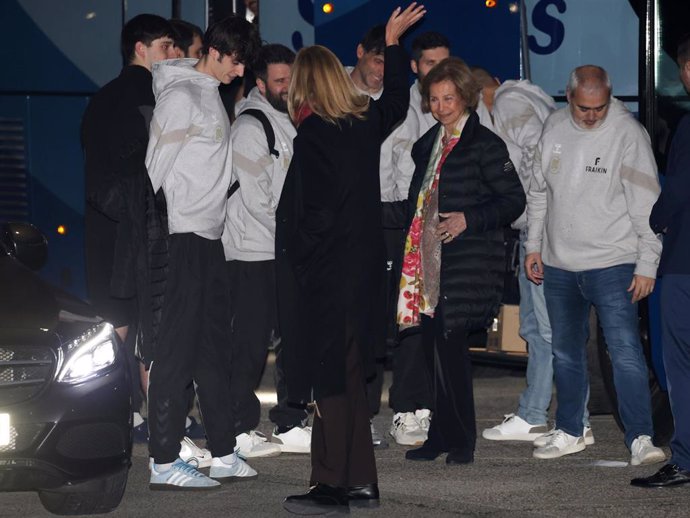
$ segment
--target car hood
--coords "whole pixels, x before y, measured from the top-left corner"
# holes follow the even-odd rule
[[[0,335],[7,334],[15,335],[19,332],[32,334],[39,333],[56,334],[63,339],[70,339],[102,320],[95,312],[92,307],[71,295],[41,279],[38,275],[21,264],[11,256],[0,256]]]

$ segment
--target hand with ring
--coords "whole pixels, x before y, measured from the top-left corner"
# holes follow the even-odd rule
[[[467,226],[465,216],[463,212],[451,212],[447,213],[440,213],[439,215],[442,219],[436,229],[436,236],[445,244],[449,243],[455,239],[459,235],[466,230]]]

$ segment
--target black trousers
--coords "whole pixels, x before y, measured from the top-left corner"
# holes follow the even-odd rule
[[[367,404],[361,359],[357,344],[350,338],[346,358],[346,393],[316,400],[318,411],[314,414],[312,434],[311,453],[312,472],[311,483],[322,483],[338,487],[346,487],[377,483],[377,473],[369,421],[369,410]]]
[[[225,359],[225,349],[229,344],[228,321],[228,279],[221,240],[209,240],[190,233],[170,235],[169,267],[158,342],[154,351],[149,380],[149,449],[156,463],[171,463],[178,457],[187,411],[186,389],[191,381],[195,381],[209,447],[214,457],[231,454],[236,443],[230,404],[230,378]]]
[[[375,352],[377,360],[375,376],[367,380],[367,397],[371,415],[379,414],[383,384],[384,370],[388,347],[393,347],[397,342],[398,329],[396,320],[397,314],[397,300],[402,269],[404,242],[406,235],[404,230],[393,228],[384,228],[384,240],[387,256],[385,319],[386,336],[384,342],[380,344]]]
[[[399,342],[394,349],[393,362],[393,380],[389,393],[389,405],[396,412],[413,412],[421,408],[433,409],[433,399],[430,381],[426,366],[426,361],[421,328],[410,330],[399,338]]]
[[[234,426],[237,433],[249,432],[257,427],[260,421],[261,406],[255,391],[260,382],[265,365],[272,333],[276,326],[276,294],[274,261],[234,261],[227,261],[229,284],[230,312],[230,345],[227,349],[227,360],[231,368],[230,399],[235,421]]]
[[[432,391],[434,398],[434,412],[426,444],[440,451],[458,450],[461,454],[473,454],[476,441],[476,424],[473,394],[472,369],[468,344],[468,333],[462,330],[454,330],[445,336],[442,311],[438,308],[434,319],[422,315],[422,334],[427,366],[432,383]]]
[[[288,398],[287,389],[284,372],[283,351],[282,341],[279,340],[274,347],[275,358],[274,375],[274,379],[277,396],[277,404],[269,410],[269,420],[277,426],[289,428],[296,426],[305,426],[308,419],[308,415],[307,411],[297,407],[288,405]]]

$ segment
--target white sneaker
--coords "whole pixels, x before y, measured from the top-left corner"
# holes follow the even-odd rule
[[[533,443],[533,447],[541,447],[545,446],[556,431],[554,427],[553,429],[546,433],[536,438]],[[588,446],[595,444],[595,440],[593,434],[591,426],[587,426],[583,428],[583,434],[585,445]]]
[[[537,448],[533,451],[533,457],[540,459],[550,459],[562,457],[562,456],[576,453],[584,450],[585,446],[584,437],[578,437],[570,435],[562,430],[556,430],[551,437],[545,446]]]
[[[428,409],[419,409],[415,411],[415,415],[423,431],[428,434],[432,417],[432,412]]]
[[[527,422],[515,414],[506,414],[503,422],[491,428],[484,429],[482,433],[482,437],[489,440],[501,441],[505,440],[518,441],[533,441],[541,435],[547,432],[547,425],[533,425]]]
[[[196,469],[206,468],[211,465],[212,455],[208,449],[198,447],[190,438],[184,437],[180,444],[181,446],[179,454],[179,458],[184,462],[190,465]],[[153,465],[153,457],[149,457],[149,470],[151,470]]]
[[[271,439],[271,442],[278,445],[280,449],[283,453],[310,453],[311,449],[311,440],[312,428],[308,426],[303,427],[296,426],[283,433],[278,433],[277,428],[274,429]]]
[[[398,444],[406,446],[415,446],[423,444],[427,439],[427,434],[422,428],[415,414],[411,412],[395,413],[389,433]]]
[[[236,437],[236,446],[235,451],[242,459],[262,457],[270,457],[280,455],[282,449],[278,445],[267,441],[266,437],[255,431],[251,431],[248,433],[242,433]]]
[[[633,442],[631,446],[631,459],[630,464],[634,466],[640,465],[657,463],[666,460],[666,455],[662,450],[654,445],[650,436],[646,435],[639,435]]]
[[[249,480],[257,478],[257,472],[247,464],[236,454],[231,454],[231,462],[224,462],[220,457],[213,457],[209,473],[209,477],[220,482],[225,482],[245,480]]]

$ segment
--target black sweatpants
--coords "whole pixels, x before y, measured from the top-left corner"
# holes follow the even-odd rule
[[[400,337],[393,354],[393,381],[389,391],[389,406],[396,412],[414,412],[419,409],[433,409],[433,399],[429,375],[427,370],[422,334],[420,327],[410,330]]]
[[[322,483],[337,487],[347,487],[377,483],[377,474],[369,420],[369,411],[367,403],[360,353],[357,345],[352,339],[348,339],[346,357],[346,393],[316,400],[320,417],[314,412],[311,449],[311,461],[312,465],[311,484]]]
[[[432,383],[432,391],[434,398],[434,412],[426,444],[440,451],[456,450],[462,454],[473,454],[476,441],[476,424],[473,392],[472,369],[468,343],[468,333],[463,330],[454,330],[445,337],[442,312],[438,308],[434,318],[422,316],[422,336],[427,366]]]
[[[186,388],[192,380],[196,383],[202,416],[210,449],[214,457],[231,454],[236,443],[230,404],[230,378],[225,359],[225,349],[229,343],[227,271],[221,241],[205,239],[192,233],[170,235],[169,266],[159,337],[153,355],[149,378],[149,449],[156,463],[171,463],[178,457],[187,413]]]
[[[237,434],[251,431],[259,425],[261,411],[260,402],[255,393],[265,367],[268,349],[273,331],[276,327],[276,294],[274,261],[240,261],[235,260],[226,262],[229,280],[230,316],[230,340],[227,359],[231,367],[230,400],[235,421],[234,426]]]

